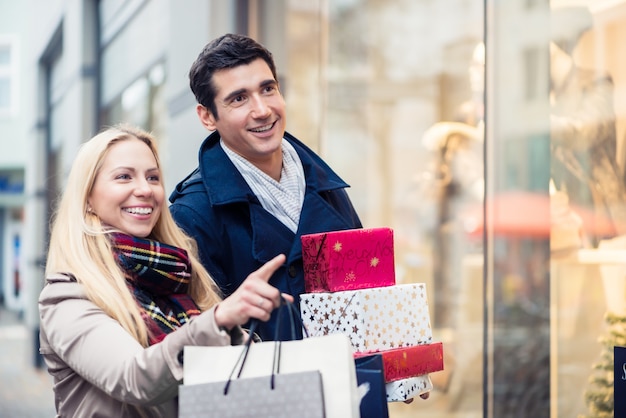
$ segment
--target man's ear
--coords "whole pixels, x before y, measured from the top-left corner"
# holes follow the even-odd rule
[[[200,120],[204,127],[210,131],[216,131],[215,118],[211,112],[204,106],[198,103],[196,107],[197,114]]]

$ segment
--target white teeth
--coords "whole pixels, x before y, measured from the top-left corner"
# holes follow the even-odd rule
[[[273,125],[274,124],[271,124],[264,127],[254,129],[250,129],[254,132],[258,132],[258,133],[267,131],[271,129]]]
[[[124,210],[129,213],[134,214],[146,215],[152,213],[152,208],[143,207],[139,208],[140,207],[136,207],[134,208],[125,208]]]

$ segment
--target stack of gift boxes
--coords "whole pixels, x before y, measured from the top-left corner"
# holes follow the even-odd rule
[[[443,370],[443,343],[433,341],[426,291],[424,283],[396,284],[394,261],[394,249],[393,230],[389,228],[372,228],[337,231],[302,236],[303,264],[305,275],[305,292],[300,298],[302,320],[310,336],[318,336],[336,333],[348,334],[354,349],[355,358],[377,354],[382,355],[388,402],[407,400],[432,389],[429,373]]]

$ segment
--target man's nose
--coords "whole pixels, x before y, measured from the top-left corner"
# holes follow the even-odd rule
[[[263,118],[268,117],[271,113],[270,107],[264,98],[260,96],[254,96],[252,100],[252,113],[253,117],[258,118]]]

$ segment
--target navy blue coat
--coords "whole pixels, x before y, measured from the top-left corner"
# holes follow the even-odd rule
[[[219,286],[225,296],[230,295],[245,279],[249,274],[280,253],[287,255],[287,262],[270,278],[270,283],[282,292],[293,295],[299,310],[299,295],[304,293],[304,278],[300,235],[328,231],[361,228],[362,224],[345,190],[348,185],[314,152],[290,134],[285,133],[285,139],[292,144],[301,159],[306,179],[306,190],[298,229],[296,235],[271,214],[264,209],[242,176],[219,145],[219,133],[213,132],[201,145],[199,155],[199,166],[185,179],[178,184],[170,197],[172,214],[176,222],[197,241],[201,260]],[[263,340],[275,340],[277,311],[267,323],[261,323],[257,331]],[[283,311],[279,339],[290,339],[289,319]],[[297,337],[301,338],[301,332],[297,326]]]

